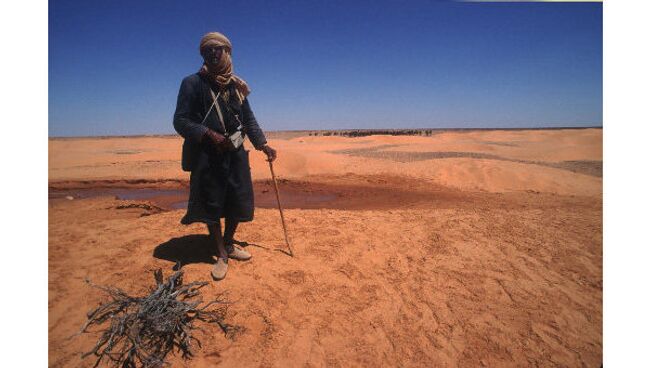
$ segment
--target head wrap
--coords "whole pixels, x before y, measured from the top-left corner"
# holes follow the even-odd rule
[[[232,51],[232,45],[229,39],[224,35],[218,32],[210,32],[203,36],[200,43],[200,51],[202,55],[204,50],[211,46],[220,46],[224,48],[218,64],[214,66],[204,63],[200,69],[199,73],[215,84],[221,89],[227,91],[226,86],[233,82],[235,89],[235,93],[241,104],[245,97],[252,92],[245,81],[233,73],[232,59],[231,55]],[[228,99],[229,95],[226,91],[223,96]]]

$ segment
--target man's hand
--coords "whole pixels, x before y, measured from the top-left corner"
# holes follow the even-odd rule
[[[217,150],[222,151],[225,149],[226,145],[226,137],[223,135],[210,129],[209,128],[205,134],[204,138],[208,137],[208,142],[212,143],[216,148]]]
[[[277,151],[269,146],[270,145],[264,145],[261,149],[267,156],[267,161],[270,162],[274,161],[277,157]]]

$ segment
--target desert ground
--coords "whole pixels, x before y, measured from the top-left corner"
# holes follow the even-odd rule
[[[49,142],[49,364],[53,367],[91,367],[93,358],[80,359],[98,338],[97,332],[75,336],[86,319],[86,313],[107,297],[84,282],[117,286],[134,295],[145,295],[154,282],[152,272],[160,267],[167,277],[179,262],[187,281],[210,281],[203,291],[205,299],[225,291],[232,303],[226,321],[243,329],[231,340],[217,327],[207,326],[197,334],[202,343],[192,360],[170,357],[174,367],[599,367],[602,361],[602,129],[443,131],[428,136],[376,135],[356,137],[268,133],[269,143],[279,151],[275,166],[294,258],[275,250],[286,248],[267,161],[247,141],[256,193],[255,220],[240,225],[236,236],[254,256],[247,262],[231,261],[226,280],[211,282],[211,253],[205,225],[180,225],[190,175],[180,169],[181,137],[171,136],[82,138],[52,138]]]

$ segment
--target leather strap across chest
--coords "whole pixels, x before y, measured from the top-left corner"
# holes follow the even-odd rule
[[[217,101],[219,96],[221,92],[219,92],[216,96],[213,91],[210,87],[210,92],[213,99],[213,101],[200,124],[204,125],[205,121],[209,115],[212,109],[212,108],[216,106],[216,110],[218,115],[219,121],[225,133],[226,132],[227,133],[221,110]]]

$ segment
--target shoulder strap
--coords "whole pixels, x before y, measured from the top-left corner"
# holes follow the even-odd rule
[[[224,129],[224,133],[228,134],[227,133],[224,122],[222,113],[218,103],[217,100],[220,93],[215,96],[214,92],[213,92],[212,88],[210,88],[210,92],[213,98],[213,106],[216,106],[216,110],[222,127]]]
[[[220,94],[220,91],[216,96],[214,93],[212,89],[208,87],[210,90],[211,95],[213,99],[213,101],[211,105],[203,119],[200,124],[203,125],[205,121],[209,115],[212,109],[212,108],[216,106],[216,110],[222,127],[227,134],[226,129],[224,124],[223,119],[222,113],[218,103],[217,100]]]
[[[212,109],[216,103],[216,98],[214,94],[210,88],[210,91],[212,95],[213,99],[213,103],[210,106],[203,119],[200,124],[203,125],[205,121],[210,113]],[[218,95],[217,96],[218,98]]]

